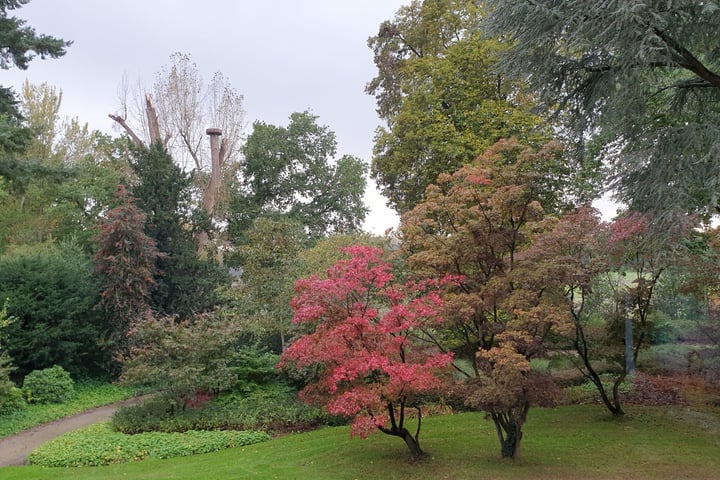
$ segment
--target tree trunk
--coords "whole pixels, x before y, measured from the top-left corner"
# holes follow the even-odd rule
[[[404,426],[406,400],[400,401],[399,409],[400,415],[397,421],[395,414],[395,408],[392,402],[387,402],[387,408],[391,425],[390,428],[382,427],[378,427],[380,431],[386,434],[402,438],[406,444],[413,458],[418,458],[424,455],[419,443],[419,435],[422,417],[420,408],[416,407],[418,412],[418,422],[416,434],[412,435]]]
[[[413,458],[417,458],[422,457],[424,453],[420,447],[418,439],[411,434],[406,428],[403,428],[401,435],[407,446]]]
[[[510,458],[514,459],[519,457],[520,445],[523,434],[522,427],[526,419],[529,408],[529,403],[525,402],[520,406],[505,412],[491,412],[491,417],[495,424],[498,437],[501,447],[501,456],[504,458]]]
[[[220,187],[222,172],[222,166],[227,149],[227,143],[226,139],[220,140],[222,132],[219,128],[207,128],[206,133],[210,136],[211,154],[211,168],[210,177],[207,185],[203,191],[202,200],[202,205],[211,220]],[[209,233],[204,231],[199,233],[197,238],[198,244],[198,254],[201,254],[209,241]]]
[[[601,377],[593,367],[591,362],[589,349],[583,328],[577,315],[573,314],[576,332],[576,337],[574,343],[574,348],[582,360],[585,370],[578,366],[581,373],[593,383],[596,387],[603,403],[613,416],[621,416],[625,414],[620,405],[620,400],[615,387],[613,390],[613,399],[609,397],[602,382]],[[623,373],[622,378],[626,376]]]
[[[150,137],[150,144],[159,143],[164,145],[160,134],[160,130],[157,112],[153,104],[152,96],[150,94],[146,94],[146,113],[148,124],[148,129]]]

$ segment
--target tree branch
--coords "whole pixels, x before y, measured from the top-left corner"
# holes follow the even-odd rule
[[[118,115],[108,114],[109,118],[110,118],[120,125],[137,145],[145,147],[144,143],[135,133],[130,126],[126,123],[126,119]]]
[[[673,50],[674,58],[678,63],[678,65],[694,73],[699,77],[706,81],[715,88],[720,88],[720,75],[710,70],[687,49],[674,39],[658,28],[654,26],[653,31],[665,44]]]

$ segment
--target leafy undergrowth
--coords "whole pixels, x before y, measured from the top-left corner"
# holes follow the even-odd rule
[[[656,406],[670,405],[702,407],[707,406],[720,406],[720,386],[715,383],[696,375],[650,375],[642,373],[636,373],[628,378],[620,387],[623,404],[633,405]],[[570,386],[564,389],[566,404],[600,404],[600,398],[596,386],[589,381],[583,384]],[[609,396],[612,391],[612,384],[611,377],[603,376],[603,383]]]
[[[501,460],[494,425],[479,412],[433,417],[424,420],[421,441],[427,455],[418,462],[410,461],[406,447],[400,439],[377,434],[365,440],[349,437],[349,427],[332,427],[299,434],[283,436],[264,443],[203,455],[165,460],[149,460],[99,468],[72,468],[8,467],[0,469],[3,480],[107,480],[121,478],[130,480],[228,478],[258,479],[335,480],[370,478],[393,480],[467,479],[562,480],[588,479],[659,480],[689,478],[697,480],[716,479],[720,466],[720,409],[697,410],[686,407],[631,407],[624,418],[613,418],[597,405],[577,405],[548,409],[532,409],[525,427],[520,459],[513,461]]]
[[[243,431],[189,431],[182,433],[171,433],[151,432],[134,435],[128,435],[115,432],[108,423],[103,423],[65,434],[49,442],[32,452],[28,459],[29,464],[47,467],[73,467],[100,466],[144,460],[148,458],[164,459],[213,452],[224,449],[249,445],[269,440],[270,436],[263,432]]]
[[[320,409],[308,406],[298,401],[296,390],[281,384],[269,384],[245,394],[228,393],[197,408],[187,408],[178,412],[171,409],[167,400],[161,397],[153,398],[135,406],[123,407],[113,416],[113,427],[118,431],[130,434],[153,431],[164,432],[181,432],[191,430],[261,430],[273,433],[284,433],[292,431],[303,431],[327,422],[328,418]]]
[[[70,400],[64,403],[52,404],[31,404],[22,409],[6,415],[0,416],[0,437],[8,436],[33,427],[93,408],[111,403],[131,397],[134,392],[129,389],[119,387],[115,385],[97,381],[85,381],[75,383],[75,396]]]

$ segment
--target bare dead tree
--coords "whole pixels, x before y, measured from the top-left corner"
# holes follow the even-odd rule
[[[109,114],[110,118],[120,126],[137,145],[146,146],[159,141],[182,167],[202,174],[196,176],[201,193],[200,204],[212,220],[216,213],[219,198],[224,186],[224,172],[229,164],[238,161],[240,146],[243,140],[244,121],[243,98],[229,83],[221,73],[216,73],[206,88],[197,67],[187,55],[176,53],[171,58],[172,64],[161,69],[152,88],[152,94],[146,92],[142,113],[132,120],[128,119],[127,88],[124,83],[125,92],[122,101],[122,114]],[[202,252],[208,244],[208,231],[198,236],[198,251]],[[211,136],[209,144],[204,138],[206,134]]]

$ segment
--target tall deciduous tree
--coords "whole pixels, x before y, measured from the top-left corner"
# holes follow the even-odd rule
[[[283,213],[303,225],[311,236],[316,238],[332,233],[351,233],[359,230],[367,211],[362,199],[365,188],[365,165],[360,159],[347,155],[335,160],[337,145],[335,134],[328,127],[317,124],[318,117],[307,111],[292,113],[287,127],[271,125],[263,122],[255,122],[243,150],[245,158],[242,169],[241,183],[234,197],[230,229],[235,232],[234,237],[240,237],[255,218],[264,214]]]
[[[247,243],[239,248],[242,259],[242,277],[233,294],[238,304],[238,314],[243,318],[242,325],[246,332],[253,334],[256,340],[261,341],[279,337],[279,351],[285,350],[292,328],[290,301],[293,295],[293,283],[299,276],[299,255],[306,237],[301,225],[285,217],[280,216],[276,218],[262,217],[256,219],[247,233]]]
[[[592,0],[540,2],[525,0],[494,0],[486,2],[489,14],[485,28],[490,35],[503,35],[513,46],[503,64],[510,73],[531,83],[549,108],[556,108],[569,123],[568,134],[582,147],[590,137],[591,152],[608,161],[612,188],[634,209],[641,211],[679,208],[710,214],[717,213],[720,202],[720,115],[720,63],[716,54],[720,45],[716,32],[720,17],[720,4],[715,1],[672,1],[618,0],[600,3]],[[587,154],[581,148],[578,155]]]
[[[115,188],[123,176],[128,176],[128,167],[117,160],[117,150],[121,148],[121,142],[111,140],[108,136],[89,129],[87,124],[82,124],[76,119],[60,119],[59,114],[62,92],[46,84],[35,85],[25,82],[20,105],[29,134],[22,151],[0,157],[0,180],[8,194],[0,198],[0,204],[5,214],[0,219],[0,245],[7,243],[33,243],[50,238],[61,239],[74,237],[85,247],[90,248],[91,227],[96,223],[98,214],[109,207]]]
[[[154,143],[161,143],[184,170],[193,172],[193,178],[201,192],[200,205],[210,220],[218,218],[217,211],[224,209],[228,183],[237,169],[240,146],[243,139],[244,121],[243,97],[220,72],[215,73],[207,86],[197,66],[187,54],[175,53],[171,58],[171,64],[163,67],[157,75],[151,93],[147,91],[133,113],[128,104],[127,91],[123,100],[122,113],[109,115],[136,143],[147,148]],[[208,243],[209,229],[198,232],[198,247],[201,252]],[[212,140],[215,135],[222,136],[213,149]]]
[[[35,85],[31,84],[26,79],[22,89],[22,108],[24,118],[33,135],[33,140],[24,153],[26,157],[54,164],[51,160],[55,139],[59,129],[59,113],[62,100],[62,92],[46,83]]]
[[[544,277],[531,266],[518,262],[518,255],[528,247],[533,237],[546,228],[545,213],[541,200],[545,198],[541,172],[559,156],[558,146],[551,144],[538,152],[513,142],[499,142],[474,161],[451,175],[439,175],[437,183],[427,187],[425,200],[403,216],[400,229],[408,265],[415,274],[436,279],[449,275],[460,276],[459,285],[444,292],[446,325],[431,335],[437,346],[446,351],[453,351],[464,361],[456,362],[456,367],[468,380],[464,387],[467,404],[490,412],[497,428],[503,456],[514,457],[518,455],[523,426],[531,403],[544,404],[551,400],[549,382],[529,369],[529,361],[545,354],[545,338],[552,329],[564,328],[568,315],[557,308],[558,298],[545,293]]]
[[[436,390],[442,383],[438,374],[449,366],[453,355],[439,352],[417,338],[423,329],[440,325],[442,301],[431,283],[398,285],[394,280],[391,265],[384,260],[381,249],[366,247],[350,247],[347,251],[352,257],[337,263],[329,270],[325,279],[314,277],[299,280],[296,284],[296,296],[293,300],[294,321],[306,325],[312,332],[299,338],[283,353],[281,366],[315,371],[315,376],[300,393],[305,400],[324,405],[331,414],[347,416],[354,419],[352,433],[363,437],[377,430],[403,439],[414,457],[422,455],[418,437],[421,423],[420,396]],[[407,408],[417,408],[417,429],[414,435],[406,426]]]
[[[499,53],[507,48],[505,43],[484,39],[474,28],[482,16],[482,9],[474,2],[463,0],[415,0],[408,6],[402,7],[393,20],[382,23],[377,35],[369,39],[369,45],[374,51],[378,75],[367,85],[367,92],[376,96],[380,116],[387,125],[378,129],[375,139],[372,173],[393,207],[400,212],[407,211],[424,198],[424,189],[442,173],[452,173],[501,138],[517,137],[525,143],[538,145],[548,139],[546,128],[540,125],[540,117],[532,111],[532,98],[523,93],[520,83],[510,81],[496,71],[494,65]]]

